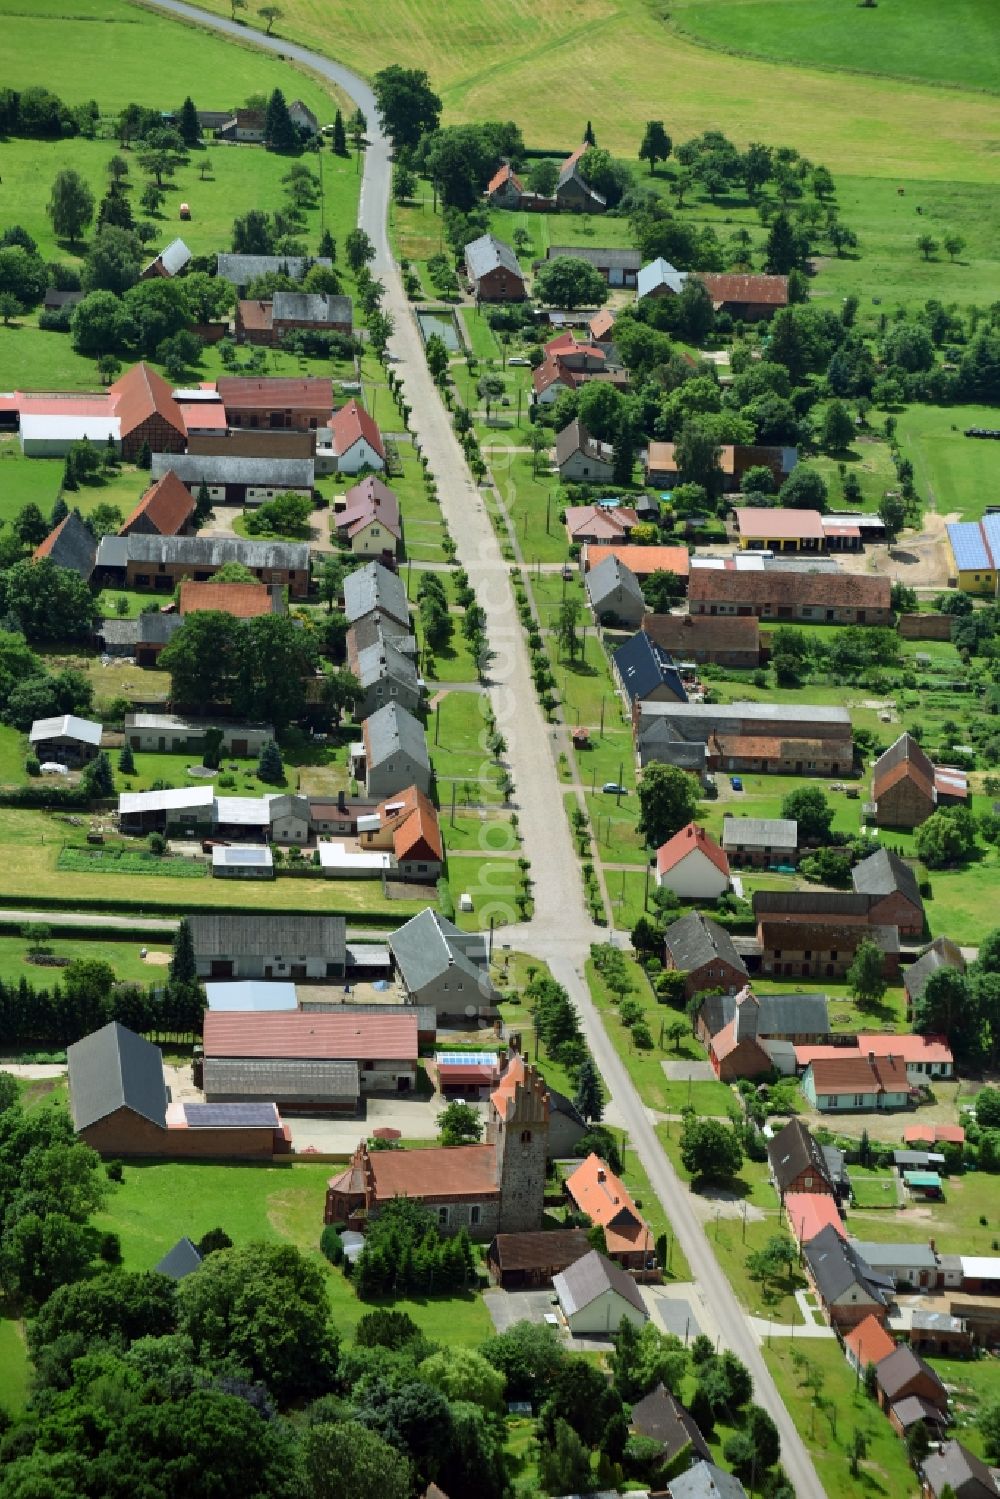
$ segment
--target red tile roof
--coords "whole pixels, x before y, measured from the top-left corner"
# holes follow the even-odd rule
[[[609,1253],[653,1250],[653,1236],[623,1184],[600,1157],[592,1152],[566,1180],[565,1187],[578,1209],[604,1228]]]
[[[869,1313],[845,1338],[845,1344],[854,1354],[862,1369],[866,1368],[869,1363],[876,1365],[895,1351],[896,1345],[894,1340],[875,1316]]]
[[[842,1054],[837,1057],[821,1057],[811,1061],[815,1090],[818,1095],[845,1093],[874,1094],[885,1092],[909,1092],[910,1086],[903,1061],[897,1057],[876,1058],[873,1064],[865,1054],[844,1048],[837,1048]],[[817,1048],[796,1048],[796,1060],[800,1050],[807,1051]]]
[[[121,528],[119,535],[127,535],[140,516],[145,516],[160,535],[169,536],[178,534],[194,513],[195,499],[173,470],[168,470],[163,477],[148,489]]]
[[[302,409],[331,412],[333,407],[332,384],[330,378],[312,377],[276,377],[259,379],[225,376],[219,378],[216,383],[218,392],[224,406],[228,409],[243,411],[269,411],[273,409]]]
[[[504,162],[489,181],[486,191],[488,196],[498,190],[506,181],[511,180],[520,193],[523,189],[520,181],[509,162]]]
[[[452,1197],[462,1198],[497,1195],[499,1191],[496,1170],[496,1152],[491,1144],[398,1151],[372,1152],[370,1160],[376,1200],[385,1201],[400,1196],[421,1199]]]
[[[721,873],[728,878],[730,873],[728,858],[721,846],[696,823],[690,822],[657,850],[657,872],[662,875],[672,869],[696,850],[700,850]]]
[[[186,402],[180,401],[178,407],[184,420],[188,435],[193,432],[216,431],[226,432],[228,426],[225,409],[221,402],[203,401]]]
[[[340,457],[346,452],[363,437],[379,456],[385,461],[385,453],[379,428],[370,414],[354,400],[351,400],[334,415],[330,424],[333,436],[333,450]]]
[[[181,583],[179,599],[179,612],[183,616],[200,611],[219,611],[243,620],[272,613],[271,593],[263,583],[236,582],[220,583],[186,580]]]
[[[374,475],[370,475],[345,493],[345,509],[337,512],[335,519],[336,530],[345,532],[350,539],[377,519],[397,540],[401,535],[400,507],[395,492]]]
[[[369,1014],[286,1012],[273,1013],[208,1011],[204,1020],[204,1052],[206,1057],[278,1057],[282,1058],[415,1060],[418,1054],[416,1014],[383,1016]]]
[[[965,1144],[965,1129],[957,1125],[936,1125],[928,1123],[909,1126],[904,1131],[904,1143],[909,1144],[931,1144],[942,1143]]]
[[[779,275],[700,273],[700,278],[708,291],[716,308],[725,303],[747,303],[783,307],[789,304],[788,277]]]
[[[588,571],[609,556],[614,556],[640,578],[647,577],[657,570],[671,571],[679,578],[689,575],[690,554],[685,546],[648,546],[630,545],[611,548],[591,543],[586,551],[586,567]]]
[[[444,853],[437,810],[423,792],[413,786],[379,804],[377,811],[381,824],[393,828],[393,849],[397,860],[426,858],[441,861]]]
[[[241,300],[238,305],[238,311],[239,319],[245,328],[252,331],[270,331],[273,326],[273,303],[269,300],[253,299],[251,300]]]
[[[590,320],[588,327],[592,338],[599,341],[613,330],[615,319],[614,314],[608,309],[602,309]]]
[[[173,397],[170,385],[144,361],[139,361],[108,388],[114,403],[114,411],[121,424],[121,438],[125,437],[152,416],[157,415],[182,435],[187,436],[182,412]]]
[[[609,540],[627,538],[627,534],[638,522],[638,516],[635,510],[627,507],[610,508],[592,505],[567,507],[565,513],[567,530],[571,540],[601,532]]]
[[[847,1235],[833,1197],[826,1193],[801,1192],[785,1194],[784,1207],[794,1236],[800,1244],[807,1244],[826,1227],[831,1226],[843,1240]]]
[[[898,1057],[909,1063],[924,1062],[939,1064],[953,1064],[953,1053],[943,1036],[863,1034],[857,1035],[858,1049],[864,1054],[873,1054],[878,1057]]]
[[[788,509],[760,506],[736,507],[734,512],[740,535],[747,538],[815,539],[822,540],[824,536],[822,517],[818,511],[807,509]]]

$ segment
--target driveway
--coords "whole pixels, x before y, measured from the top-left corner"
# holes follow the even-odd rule
[[[497,1287],[491,1287],[483,1295],[496,1331],[502,1333],[519,1321],[527,1321],[542,1324],[547,1314],[554,1314],[557,1309],[553,1303],[554,1293],[551,1288],[539,1290],[507,1291]]]

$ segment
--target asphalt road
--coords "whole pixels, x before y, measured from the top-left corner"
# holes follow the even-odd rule
[[[493,653],[488,690],[499,731],[506,737],[526,858],[530,859],[536,905],[531,922],[502,932],[503,940],[548,962],[577,1005],[589,1044],[619,1113],[718,1322],[724,1341],[751,1368],[757,1401],[768,1410],[780,1431],[783,1463],[798,1499],[822,1499],[825,1493],[811,1459],[763,1361],[758,1340],[717,1261],[688,1194],[659,1143],[646,1110],[593,1005],[581,970],[591,942],[607,940],[607,931],[592,925],[584,902],[581,876],[563,809],[551,728],[545,723],[533,689],[523,635],[516,614],[508,567],[423,356],[422,341],[389,246],[387,226],[391,168],[389,146],[379,127],[369,84],[340,64],[293,43],[244,28],[176,0],[153,0],[157,8],[293,59],[343,88],[368,116],[368,141],[358,218],[377,250],[372,270],[385,285],[384,306],[396,323],[389,349],[412,412],[411,427],[426,456],[459,557],[487,617],[487,636]],[[512,919],[500,900],[496,916]]]

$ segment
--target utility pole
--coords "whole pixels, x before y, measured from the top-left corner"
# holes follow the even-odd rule
[[[619,809],[621,805],[623,768],[623,762],[620,761],[617,785],[618,789],[616,796],[616,802]]]
[[[440,710],[440,701],[438,701],[435,706],[435,746],[439,745],[439,732]]]
[[[604,734],[604,721],[605,711],[606,695],[602,695],[600,713],[600,727],[599,732],[601,738]]]
[[[455,827],[456,801],[456,784],[453,780],[451,791],[451,810],[450,817],[451,825]]]

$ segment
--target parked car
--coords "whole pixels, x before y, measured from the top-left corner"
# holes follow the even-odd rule
[[[603,784],[602,789],[602,793],[617,794],[628,794],[627,788],[620,784],[612,781]]]
[[[740,776],[730,776],[730,782],[731,788],[735,791],[743,792],[743,783]]]
[[[508,358],[507,363],[509,367],[530,367],[530,360],[527,358],[516,356]]]

